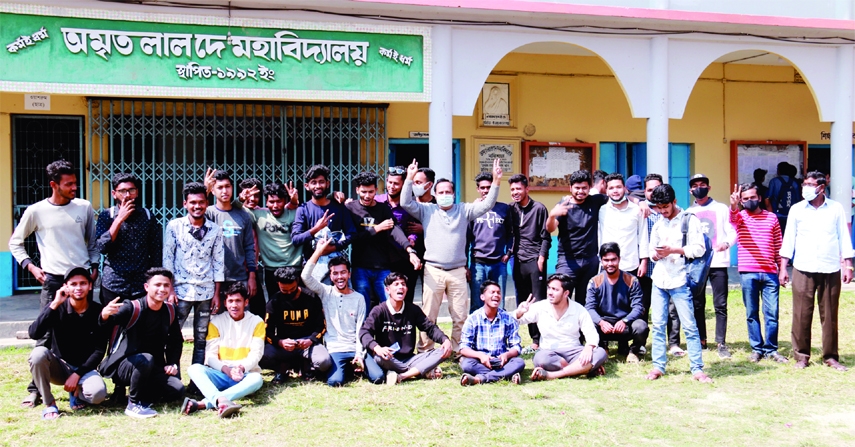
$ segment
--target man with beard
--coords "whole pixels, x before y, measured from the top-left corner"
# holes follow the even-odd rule
[[[514,241],[512,252],[514,259],[512,274],[516,291],[517,305],[531,296],[535,302],[546,298],[546,283],[545,279],[546,263],[551,245],[551,236],[546,230],[546,222],[549,212],[543,204],[530,198],[528,177],[521,174],[516,174],[509,179],[511,197],[513,201],[510,214],[514,231],[513,237]],[[537,351],[540,339],[536,324],[529,324],[528,328],[532,341],[531,351]]]
[[[649,330],[646,320],[642,318],[644,311],[642,304],[643,295],[637,277],[619,268],[621,260],[621,250],[618,244],[613,242],[605,242],[599,250],[603,271],[590,280],[587,288],[586,307],[597,330],[602,347],[607,348],[604,344],[611,340],[619,341],[618,355],[626,355],[626,363],[638,363],[642,356],[641,349],[646,343]],[[627,345],[631,339],[632,346]]]
[[[394,385],[402,381],[422,377],[429,379],[435,379],[443,376],[438,364],[452,353],[451,342],[441,329],[427,318],[419,306],[405,303],[407,277],[399,273],[392,272],[384,279],[385,289],[389,299],[375,306],[368,315],[359,332],[361,343],[369,351],[366,363],[372,382],[376,384],[382,383],[383,376],[373,374],[379,367],[381,373],[386,370],[386,384]],[[441,343],[441,348],[414,354],[417,340],[416,329],[425,334],[437,343]]]
[[[142,207],[141,192],[141,183],[135,175],[126,173],[116,173],[112,179],[113,190],[111,194],[115,202],[114,206],[101,211],[97,220],[96,230],[98,251],[104,256],[104,263],[100,297],[101,304],[105,304],[120,296],[120,301],[140,298],[146,294],[143,286],[145,279],[145,272],[152,267],[160,267],[162,260],[162,228],[157,219],[149,210]]]
[[[208,333],[205,364],[192,364],[187,371],[191,379],[198,386],[205,398],[201,401],[185,398],[182,408],[182,413],[188,415],[203,409],[217,409],[220,419],[236,415],[242,407],[233,401],[253,393],[262,387],[263,381],[259,364],[264,348],[265,325],[260,317],[245,311],[249,301],[246,290],[242,283],[236,281],[224,294],[226,311],[211,318]]]
[[[332,366],[328,374],[327,385],[335,387],[342,386],[349,374],[347,370],[348,364],[353,365],[353,372],[362,372],[365,367],[363,349],[358,337],[358,331],[362,326],[366,316],[365,302],[363,296],[350,288],[349,283],[351,272],[350,262],[343,256],[333,258],[329,261],[328,272],[332,285],[324,285],[312,274],[319,258],[333,246],[334,242],[328,238],[317,240],[316,248],[306,264],[301,276],[306,287],[318,295],[323,307],[327,330],[325,337],[326,345],[332,360]],[[373,380],[383,375],[383,371],[370,365],[368,376]]]
[[[414,269],[420,268],[420,261],[408,238],[394,222],[394,216],[390,208],[385,204],[378,204],[375,200],[378,176],[371,172],[362,172],[353,179],[358,199],[350,202],[346,206],[350,213],[357,228],[351,251],[351,260],[353,264],[353,287],[366,299],[366,309],[370,309],[372,301],[380,303],[386,300],[384,281],[394,268],[407,262],[406,252]]]
[[[219,290],[224,279],[224,250],[222,230],[218,225],[206,218],[206,210],[208,205],[207,192],[204,184],[192,182],[185,185],[183,191],[186,216],[177,218],[168,223],[164,239],[163,266],[175,275],[174,288],[178,301],[177,309],[180,327],[185,323],[191,311],[194,311],[194,345],[191,363],[202,363],[204,360],[207,332],[210,314],[216,314],[220,304]]]
[[[520,338],[518,331],[519,324],[515,318],[501,307],[501,289],[495,281],[485,280],[480,287],[482,307],[471,314],[464,325],[461,343],[461,367],[463,371],[461,385],[466,386],[494,382],[499,380],[508,379],[515,384],[519,384],[521,380],[520,373],[525,367],[525,362],[519,355],[521,351]]]
[[[269,300],[280,290],[275,273],[277,269],[284,267],[300,267],[302,263],[302,254],[299,246],[293,243],[291,235],[292,228],[296,215],[298,200],[298,191],[290,182],[287,186],[277,182],[273,182],[264,186],[265,208],[251,208],[247,205],[253,196],[262,193],[253,186],[241,192],[240,199],[245,209],[249,210],[256,231],[258,251],[264,268],[263,273],[264,286]],[[251,299],[250,311],[255,313],[256,307]]]
[[[331,366],[331,359],[323,342],[326,331],[323,309],[320,301],[312,292],[305,290],[298,285],[299,273],[295,267],[281,267],[274,272],[278,287],[278,292],[274,294],[268,302],[265,320],[266,324],[266,342],[260,366],[264,369],[276,371],[273,383],[284,383],[285,371],[290,370],[300,373],[305,380],[316,378],[316,374],[326,372]]]
[[[605,374],[604,364],[607,359],[607,352],[599,346],[599,337],[589,314],[582,305],[569,299],[572,281],[566,274],[557,273],[549,276],[547,283],[547,300],[535,302],[531,298],[521,303],[513,315],[522,324],[537,323],[541,336],[541,348],[535,355],[533,362],[535,367],[530,380],[537,381],[584,375],[593,377]],[[583,335],[586,344],[582,346],[581,339]]]
[[[420,260],[423,259],[424,251],[423,230],[421,223],[400,206],[400,197],[406,172],[406,168],[402,166],[389,167],[385,183],[386,193],[374,196],[377,203],[387,203],[391,209],[396,223],[404,232]],[[413,303],[416,285],[419,279],[423,274],[423,269],[416,270],[409,264],[401,264],[397,270],[407,277],[407,288],[406,303]],[[419,200],[423,197],[434,198],[426,192]]]
[[[639,207],[628,199],[622,174],[616,173],[607,176],[605,180],[606,188],[605,193],[609,200],[607,204],[599,209],[598,237],[600,248],[604,243],[611,242],[617,243],[621,250],[620,263],[620,270],[627,272],[634,276],[644,276],[647,270],[648,256],[648,237],[646,220],[641,213]]]
[[[96,246],[97,235],[93,209],[89,201],[76,198],[78,187],[78,180],[71,162],[59,160],[51,163],[45,168],[52,192],[50,197],[28,207],[24,212],[9,241],[9,248],[16,261],[38,281],[42,284],[39,300],[40,309],[44,309],[54,298],[58,289],[62,286],[65,273],[75,267],[91,268],[93,280],[97,277],[100,254]],[[33,262],[26,250],[24,240],[34,232],[40,255],[40,267]],[[20,405],[25,408],[31,408],[38,404],[40,397],[35,384],[31,382],[28,387],[29,394]],[[39,346],[44,346],[49,342],[50,331],[35,343]]]
[[[586,170],[580,170],[572,173],[570,177],[570,195],[563,198],[550,212],[546,224],[547,231],[551,233],[558,229],[558,256],[556,272],[566,274],[571,282],[572,296],[577,303],[584,305],[588,281],[597,273],[599,265],[597,254],[597,234],[600,208],[608,202],[608,196],[602,194],[588,195],[591,184],[591,174]]]
[[[253,176],[240,181],[239,185],[242,191],[238,195],[239,201],[234,201],[233,206],[238,207],[242,207],[251,214],[253,210],[259,208],[261,200],[263,185],[261,181]],[[256,294],[250,298],[249,311],[259,316],[263,315],[265,309],[266,297],[263,274],[263,266],[259,261],[259,246],[257,230],[253,225],[253,235],[255,243],[256,261],[256,265],[255,286]],[[247,198],[243,199],[244,191],[252,191],[246,195]],[[255,224],[255,218],[252,223]]]
[[[322,165],[314,165],[306,173],[305,189],[310,192],[312,196],[311,200],[300,205],[297,210],[292,229],[292,244],[303,247],[303,256],[307,260],[313,253],[318,241],[322,239],[331,238],[333,243],[327,245],[317,262],[323,267],[316,273],[316,279],[325,283],[329,282],[328,273],[326,267],[332,258],[343,256],[342,252],[351,242],[356,230],[349,212],[345,206],[334,200],[330,200],[327,195],[330,185],[330,170]]]
[[[69,393],[69,400],[72,410],[80,410],[88,404],[98,404],[104,401],[106,394],[106,385],[96,369],[104,355],[107,339],[105,328],[97,323],[103,306],[89,300],[89,293],[92,286],[89,271],[78,267],[66,273],[63,286],[58,290],[52,302],[46,307],[29,327],[30,338],[39,340],[48,330],[52,330],[51,347],[39,346],[33,349],[29,357],[30,373],[46,405],[42,418],[47,420],[56,419],[60,414],[51,391],[51,383],[63,385],[65,391]]]

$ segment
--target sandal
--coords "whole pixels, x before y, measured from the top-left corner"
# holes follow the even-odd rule
[[[42,412],[42,420],[55,420],[62,416],[62,413],[60,413],[55,403],[46,407]]]
[[[650,381],[653,381],[658,379],[664,375],[664,373],[657,369],[653,369],[646,375],[646,379]]]
[[[442,378],[443,377],[443,373],[441,368],[440,367],[436,367],[435,369],[426,375],[424,377],[430,380],[437,380]]]
[[[476,378],[470,374],[464,373],[461,377],[461,378],[460,382],[461,386],[467,386],[474,385],[478,382],[476,382]]]
[[[193,399],[189,398],[185,398],[182,405],[181,410],[182,414],[189,415],[194,413],[200,410],[200,403]]]
[[[511,382],[516,385],[519,385],[521,382],[521,376],[519,373],[515,373],[511,378]]]
[[[592,371],[590,377],[593,377],[604,376],[606,373],[605,367],[601,365],[601,366],[597,368],[598,369]]]
[[[87,404],[80,398],[76,396],[74,392],[69,392],[69,402],[70,406],[73,411],[78,411],[86,408]]]
[[[705,373],[701,371],[702,372],[695,373],[692,377],[692,379],[701,383],[703,383],[708,384],[713,383],[713,379],[712,379],[707,375]]]
[[[41,401],[41,397],[39,393],[35,392],[31,392],[21,403],[21,408],[33,408],[37,406]]]
[[[532,381],[542,381],[547,380],[548,376],[548,373],[541,367],[536,367],[533,371],[530,377]]]
[[[242,406],[231,401],[227,400],[221,400],[218,405],[218,413],[220,418],[228,418],[238,414]]]

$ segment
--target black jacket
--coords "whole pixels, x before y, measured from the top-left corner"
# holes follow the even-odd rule
[[[134,312],[134,306],[132,301],[125,301],[117,314],[112,316],[106,321],[99,318],[98,322],[111,328],[111,342],[107,356],[98,369],[104,377],[111,377],[120,362],[127,357],[139,353],[147,353],[152,355],[155,367],[162,367],[168,365],[179,365],[183,344],[183,338],[174,307],[168,303],[163,303],[162,307],[157,311],[150,309],[147,303],[147,296],[134,301],[139,302],[140,308],[139,317],[131,327],[127,327]]]
[[[61,359],[71,366],[78,368],[74,371],[81,376],[95,369],[104,356],[107,343],[107,335],[106,328],[99,323],[102,306],[90,300],[87,310],[80,316],[74,311],[69,299],[55,310],[46,306],[29,328],[29,335],[31,339],[41,339],[48,330],[52,331],[51,344],[50,349],[53,355]]]

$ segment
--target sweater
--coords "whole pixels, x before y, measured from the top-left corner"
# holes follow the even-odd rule
[[[281,292],[277,292],[267,303],[265,321],[267,326],[266,333],[267,343],[278,347],[280,340],[287,339],[297,340],[302,339],[309,339],[315,344],[322,343],[326,331],[324,315],[321,303],[317,296],[301,288],[298,295],[293,299],[286,298]]]
[[[510,252],[513,246],[513,238],[514,232],[513,221],[510,217],[512,212],[506,203],[496,203],[493,208],[482,216],[477,218],[469,224],[467,235],[467,244],[470,248],[472,261],[487,264],[494,264],[500,261],[505,254]]]
[[[404,183],[401,195],[401,206],[412,216],[422,222],[425,235],[425,248],[424,263],[447,270],[456,269],[467,265],[466,248],[466,236],[469,223],[492,209],[497,200],[499,187],[494,185],[484,200],[474,203],[454,203],[449,210],[442,210],[438,205],[431,203],[420,203],[414,197],[412,191],[413,181],[408,179]]]
[[[537,260],[540,255],[547,259],[551,247],[552,237],[546,229],[546,222],[549,212],[542,203],[529,199],[529,203],[524,207],[515,202],[511,206],[512,225],[514,230],[514,244],[512,252],[517,262]]]
[[[96,241],[94,212],[89,201],[75,198],[65,205],[53,205],[46,199],[29,206],[24,212],[9,241],[9,250],[24,270],[32,261],[24,246],[24,241],[30,234],[35,233],[40,255],[40,267],[46,273],[63,277],[66,272],[76,267],[89,268],[92,264],[97,265],[100,259],[100,254],[96,246]]]
[[[255,238],[253,232],[253,221],[249,213],[237,207],[227,210],[222,210],[215,206],[207,208],[206,218],[217,224],[222,230],[222,242],[224,250],[224,281],[247,281],[249,272],[254,272],[257,265],[255,247]]]
[[[393,313],[390,308],[391,304],[387,301],[374,306],[358,333],[362,344],[371,354],[376,346],[389,347],[398,342],[400,349],[395,354],[396,358],[403,361],[413,355],[417,344],[416,329],[425,333],[432,340],[437,343],[444,343],[448,338],[437,325],[428,319],[420,307],[404,303],[402,310],[398,313]]]
[[[736,229],[738,248],[737,256],[739,272],[754,272],[777,273],[780,259],[780,250],[782,243],[782,236],[779,222],[775,214],[761,209],[759,214],[753,215],[744,210],[737,212],[730,210],[730,221]]]
[[[205,352],[205,361],[206,365],[220,372],[223,366],[235,367],[242,366],[247,373],[256,372],[260,373],[261,369],[258,365],[263,353],[264,347],[265,324],[259,316],[246,312],[241,320],[235,321],[228,313],[228,311],[211,317],[209,321]]]
[[[354,290],[343,296],[334,286],[321,283],[311,274],[315,267],[315,262],[307,262],[301,274],[302,279],[307,288],[316,293],[320,298],[324,313],[327,329],[325,339],[328,352],[332,353],[345,352],[354,352],[356,357],[362,358],[362,347],[358,339],[358,331],[362,326],[366,316],[364,296]]]
[[[599,273],[588,282],[585,307],[588,311],[594,324],[598,324],[603,319],[614,325],[618,320],[623,320],[629,324],[643,315],[643,294],[638,280],[635,276],[621,271],[617,281],[613,286],[609,281],[606,272]]]

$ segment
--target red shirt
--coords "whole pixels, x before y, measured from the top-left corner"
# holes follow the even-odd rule
[[[782,236],[779,222],[775,214],[762,210],[757,214],[753,215],[744,210],[735,213],[731,208],[730,215],[730,221],[734,226],[737,232],[738,254],[738,272],[754,272],[777,273],[780,259],[779,253],[782,243]]]

